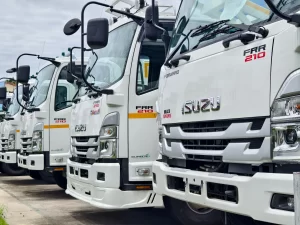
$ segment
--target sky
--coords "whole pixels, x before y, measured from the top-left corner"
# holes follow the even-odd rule
[[[74,18],[80,18],[81,9],[89,0],[2,0],[0,10],[0,77],[11,77],[15,74],[7,74],[6,70],[15,66],[16,60],[19,55],[23,53],[29,53],[41,55],[49,57],[54,57],[61,56],[62,52],[67,52],[68,47],[80,46],[80,38],[79,31],[75,34],[71,36],[64,35],[63,30],[65,23]],[[85,13],[85,22],[92,18],[107,17],[111,17],[111,15],[104,12],[104,8],[97,6],[89,6]],[[20,61],[20,65],[26,64],[31,66],[31,74],[37,72],[44,62],[32,57],[23,57]],[[158,0],[159,4],[166,5],[173,5],[177,10],[181,0]],[[111,4],[114,0],[99,0],[103,3]],[[75,56],[79,57],[80,53],[74,52]],[[152,1],[146,0],[150,3]]]

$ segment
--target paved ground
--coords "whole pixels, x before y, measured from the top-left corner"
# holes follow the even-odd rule
[[[0,207],[5,205],[6,211],[6,219],[9,225],[177,225],[177,223],[170,218],[163,209],[141,209],[133,210],[111,211],[104,211],[94,207],[75,199],[70,196],[66,195],[62,189],[55,185],[49,185],[42,182],[34,180],[28,176],[16,177],[11,177],[0,174]]]

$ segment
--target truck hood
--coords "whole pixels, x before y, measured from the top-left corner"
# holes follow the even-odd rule
[[[86,97],[82,97],[82,101],[77,104],[73,107],[71,115],[71,119],[70,130],[71,136],[98,136],[100,131],[101,126],[103,119],[106,114],[103,110],[101,106],[103,100],[102,96],[95,99],[91,99]]]

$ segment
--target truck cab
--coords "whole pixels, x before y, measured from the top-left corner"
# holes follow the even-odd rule
[[[21,175],[25,173],[25,170],[17,166],[17,154],[20,150],[20,135],[21,119],[20,121],[22,111],[22,107],[18,104],[17,99],[17,91],[15,88],[13,95],[9,104],[3,107],[3,110],[7,112],[1,125],[1,145],[0,160],[2,163],[2,169],[6,174],[11,175]],[[23,101],[24,93],[27,97],[29,94],[30,85],[24,87],[23,85],[19,85],[18,88],[19,97],[19,101]]]
[[[144,22],[138,23],[130,18],[120,17],[117,21],[109,26],[108,41],[105,47],[95,50],[91,55],[84,75],[88,83],[98,87],[98,92],[84,86],[80,91],[79,100],[74,106],[72,110],[70,127],[71,139],[71,155],[67,163],[67,175],[68,183],[66,193],[76,198],[89,203],[97,207],[107,209],[113,209],[147,207],[163,207],[162,199],[152,191],[152,162],[158,158],[157,144],[158,140],[156,118],[156,103],[158,91],[158,82],[160,69],[165,59],[165,49],[161,38],[155,42],[144,38]],[[166,7],[172,11],[163,13],[161,8],[161,23],[167,30],[171,31],[174,24],[174,12],[171,7]],[[139,21],[144,21],[145,7],[134,14]],[[100,25],[99,29],[104,29]]]
[[[161,71],[159,87],[158,107],[160,130],[160,138],[159,142],[161,158],[153,163],[153,188],[156,193],[164,196],[164,201],[172,213],[184,224],[221,224],[223,216],[229,224],[263,224],[268,223],[290,225],[294,224],[293,172],[299,171],[299,89],[300,35],[299,22],[295,21],[300,9],[300,1],[253,0],[241,1],[196,1],[182,1],[177,18],[166,62]]]
[[[69,156],[70,142],[70,138],[69,125],[73,99],[77,93],[78,85],[67,82],[67,66],[69,62],[69,57],[56,58],[54,63],[46,64],[38,73],[35,87],[30,97],[29,104],[21,118],[22,122],[22,126],[20,130],[20,138],[21,150],[18,154],[18,165],[23,168],[28,169],[33,178],[39,175],[45,180],[51,183],[53,180],[51,174],[53,175],[54,180],[61,188],[65,188],[66,184],[65,171],[66,161]]]

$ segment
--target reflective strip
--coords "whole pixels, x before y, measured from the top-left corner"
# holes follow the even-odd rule
[[[270,15],[271,11],[270,10],[255,3],[248,1],[247,0],[246,5],[248,5],[250,7],[254,8],[254,9],[259,11],[265,14]]]
[[[57,124],[55,125],[44,125],[44,129],[54,129],[65,128],[69,128],[69,124]]]
[[[157,117],[157,113],[129,113],[128,116],[129,119],[152,119]]]

